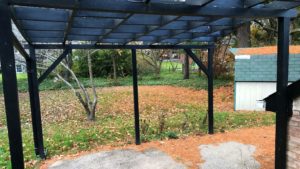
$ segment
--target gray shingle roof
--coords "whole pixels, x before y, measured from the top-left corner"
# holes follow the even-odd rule
[[[277,78],[276,77],[277,71],[276,73],[277,67],[277,56],[276,54],[272,54],[270,55],[252,55],[250,59],[236,59],[235,64],[235,81],[260,82],[275,82]],[[290,54],[289,69],[289,81],[292,82],[296,81],[300,79],[300,54]]]

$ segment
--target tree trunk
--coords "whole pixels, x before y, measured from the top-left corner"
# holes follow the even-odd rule
[[[89,115],[88,119],[91,121],[95,121],[95,116],[97,101],[97,94],[93,78],[92,61],[91,57],[91,53],[88,53],[88,65],[89,69],[90,83],[92,87],[93,99],[93,101],[88,100],[89,108]]]
[[[113,72],[113,79],[116,80],[117,78],[117,71],[116,60],[115,56],[112,56]]]
[[[155,73],[156,77],[159,77],[160,75],[160,70],[159,66],[156,66],[155,69]]]
[[[250,29],[250,23],[248,23],[238,28],[237,33],[237,38],[238,44],[236,45],[240,48],[249,47],[251,46]]]
[[[95,121],[96,119],[95,115],[95,111],[93,111],[89,113],[88,118],[89,121]]]
[[[189,56],[187,55],[185,55],[184,62],[183,67],[184,65],[184,72],[183,70],[184,75],[183,79],[189,79],[190,72],[189,67]]]
[[[69,69],[72,69],[73,64],[72,55],[72,54],[70,54],[66,57],[65,61],[66,63],[66,67],[67,65]],[[71,74],[67,69],[63,72],[63,76],[65,80],[70,81],[71,79]]]

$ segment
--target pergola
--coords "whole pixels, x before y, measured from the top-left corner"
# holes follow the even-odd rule
[[[14,47],[23,55],[26,60],[28,72],[28,80],[34,139],[35,153],[42,158],[46,157],[44,148],[39,95],[39,85],[73,49],[128,49],[132,50],[134,105],[136,144],[140,144],[138,93],[136,49],[183,49],[195,62],[208,77],[208,104],[209,133],[213,135],[213,60],[214,44],[223,37],[230,34],[238,27],[256,18],[278,18],[278,35],[277,98],[276,131],[276,169],[286,169],[287,129],[288,117],[287,113],[288,105],[287,95],[289,48],[289,30],[291,18],[296,17],[298,12],[292,8],[300,6],[300,0],[173,0],[50,0],[0,0],[0,53],[6,114],[11,156],[12,168],[17,169],[23,169],[24,167],[17,83],[15,68]],[[37,78],[35,49],[64,49],[63,53],[56,60],[41,76]],[[199,49],[208,50],[208,66],[206,67],[193,51],[193,49]],[[12,31],[12,21],[26,40],[25,44],[20,43]],[[29,53],[24,49],[29,49]]]

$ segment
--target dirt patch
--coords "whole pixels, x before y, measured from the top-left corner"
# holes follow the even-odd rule
[[[112,146],[102,146],[95,149],[91,152],[82,152],[77,154],[66,156],[58,156],[53,158],[46,161],[42,164],[41,169],[47,169],[47,166],[58,160],[65,159],[71,159],[94,152],[97,152],[111,150],[128,149],[132,149],[140,151],[144,151],[148,149],[155,148],[160,150],[166,153],[172,157],[179,162],[183,163],[191,169],[197,169],[199,164],[205,162],[201,160],[199,150],[199,146],[206,144],[216,144],[233,141],[245,144],[249,144],[256,147],[255,158],[260,164],[262,169],[274,169],[274,160],[275,132],[274,125],[270,127],[262,127],[258,128],[244,129],[236,130],[231,132],[215,134],[215,135],[196,136],[192,136],[175,140],[157,141],[153,142],[145,143],[139,146],[134,145]]]

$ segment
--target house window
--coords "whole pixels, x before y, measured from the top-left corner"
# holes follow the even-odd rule
[[[17,73],[21,73],[22,71],[22,66],[20,65],[16,65],[16,71]]]

